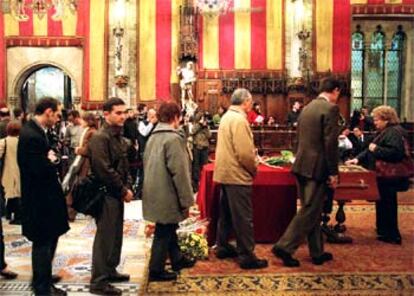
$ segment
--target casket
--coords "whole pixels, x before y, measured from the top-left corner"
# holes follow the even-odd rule
[[[363,168],[359,166],[339,166],[339,181],[334,193],[334,200],[340,201],[361,200],[375,201],[379,199],[379,195],[377,186],[376,175],[374,171],[370,171]]]

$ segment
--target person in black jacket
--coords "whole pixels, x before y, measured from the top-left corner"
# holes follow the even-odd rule
[[[130,164],[130,174],[134,180],[136,177],[137,172],[138,150],[139,146],[138,145],[138,130],[137,113],[131,108],[127,108],[127,117],[124,124],[123,132],[123,136],[129,140],[130,142],[128,153],[128,160]]]
[[[292,111],[291,109],[288,113],[287,119],[287,123],[289,127],[295,127],[297,126],[297,122],[301,111],[301,105],[299,101],[295,101],[292,106]]]
[[[399,120],[396,112],[391,106],[379,106],[373,110],[373,121],[378,133],[373,142],[369,145],[367,149],[362,152],[355,158],[346,162],[346,164],[357,164],[367,160],[369,169],[375,169],[375,160],[382,160],[388,162],[398,162],[402,161],[405,155],[404,144],[404,138],[407,134],[399,124]],[[380,198],[376,203],[376,223],[377,239],[387,243],[398,244],[402,243],[401,235],[398,226],[398,211],[397,194],[398,190],[402,184],[408,182],[408,179],[388,179],[377,177],[377,182]]]
[[[353,145],[353,150],[351,155],[356,156],[368,148],[369,145],[372,141],[373,140],[371,135],[365,134],[363,132],[359,127],[354,127],[353,130],[353,134],[349,137]]]
[[[33,242],[32,251],[32,266],[33,272],[32,285],[35,295],[66,295],[66,292],[53,286],[52,263],[59,237],[69,230],[68,218],[64,196],[58,178],[56,165],[59,161],[47,138],[46,131],[56,123],[62,107],[59,102],[52,98],[43,98],[36,104],[34,117],[21,130],[17,151],[18,164],[20,169],[22,194],[21,198],[22,206],[22,227],[23,235]]]
[[[105,122],[100,130],[93,135],[88,146],[89,154],[88,152],[92,172],[95,176],[97,181],[104,186],[107,193],[103,200],[102,212],[96,219],[97,229],[93,246],[92,261],[92,275],[91,279],[90,292],[94,294],[105,295],[121,295],[123,291],[109,284],[112,282],[119,282],[128,281],[130,277],[128,274],[120,274],[116,269],[120,262],[122,245],[123,233],[124,202],[129,202],[133,199],[133,194],[130,188],[129,166],[127,156],[128,145],[122,135],[123,126],[125,121],[125,104],[120,98],[112,98],[104,103],[103,107]]]

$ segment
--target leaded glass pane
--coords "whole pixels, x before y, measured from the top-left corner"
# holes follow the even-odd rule
[[[359,110],[363,107],[362,101],[363,103],[362,98],[354,98],[352,99],[351,110]]]
[[[401,72],[400,52],[398,51],[389,51],[387,55],[387,97],[399,97],[400,93],[400,70]]]
[[[363,50],[364,46],[364,37],[362,33],[360,32],[356,32],[352,34],[352,49],[355,50]]]
[[[391,50],[401,50],[403,49],[403,45],[405,37],[403,32],[397,32],[394,36],[391,45]]]
[[[351,61],[352,65],[351,70],[351,85],[352,93],[351,106],[351,110],[360,109],[362,105],[363,89],[363,80],[364,58],[364,35],[360,32],[356,32],[352,34],[352,50]]]
[[[387,105],[391,106],[392,107],[396,110],[397,110],[397,115],[399,112],[398,113],[399,107],[399,98],[387,98]]]
[[[387,54],[387,104],[395,108],[398,114],[400,111],[401,90],[402,76],[402,51],[404,47],[405,34],[401,31],[401,27],[398,32],[394,35],[391,44],[391,48]]]
[[[353,97],[362,97],[363,95],[362,90],[363,70],[364,60],[363,55],[363,51],[361,50],[353,50],[352,53],[352,69],[351,86],[353,93]]]
[[[373,33],[369,50],[367,51],[368,59],[367,70],[365,74],[365,100],[364,104],[372,108],[382,104],[383,102],[384,84],[383,86],[384,76],[384,53],[385,37],[384,33],[378,31]]]

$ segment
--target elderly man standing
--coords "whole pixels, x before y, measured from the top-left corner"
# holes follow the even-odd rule
[[[219,126],[216,153],[216,158],[214,176],[214,181],[221,184],[220,209],[217,231],[217,245],[216,256],[220,259],[238,257],[240,267],[244,269],[253,269],[264,268],[268,266],[267,260],[258,259],[255,255],[254,250],[255,245],[254,240],[251,197],[253,180],[257,170],[257,164],[253,140],[253,136],[247,118],[247,113],[252,109],[252,97],[248,90],[244,89],[236,89],[232,95],[230,108],[222,118]],[[233,228],[237,242],[237,251],[228,241],[230,232]]]

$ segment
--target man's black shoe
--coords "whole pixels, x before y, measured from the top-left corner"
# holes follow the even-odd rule
[[[263,259],[254,258],[246,260],[240,262],[240,264],[239,264],[242,269],[260,269],[268,267],[268,264],[267,260]]]
[[[35,291],[34,295],[37,296],[46,296],[44,295],[51,296],[66,296],[67,294],[67,292],[52,285],[49,291]]]
[[[66,296],[67,294],[67,292],[54,286],[52,286],[51,289],[51,296]]]
[[[395,237],[381,236],[377,236],[377,240],[387,243],[400,245],[402,244],[402,240],[401,237],[397,237],[393,238]]]
[[[126,282],[130,280],[130,276],[129,274],[125,274],[119,273],[117,271],[117,273],[110,276],[108,280],[110,282]]]
[[[12,219],[14,220],[10,220],[9,223],[11,225],[21,225],[22,224],[21,220],[17,219]]]
[[[12,280],[17,278],[18,274],[14,272],[7,270],[4,270],[0,271],[0,276],[5,279],[8,280]]]
[[[284,266],[289,267],[298,267],[300,266],[300,262],[296,259],[292,257],[289,253],[279,248],[272,247],[272,253],[277,257],[281,259],[282,259],[283,263]]]
[[[173,264],[172,266],[172,270],[177,272],[181,270],[182,269],[186,268],[190,268],[194,266],[196,262],[196,260],[195,259],[191,259],[184,256],[183,256],[181,260],[176,264]]]
[[[52,283],[54,284],[60,282],[62,279],[62,277],[58,275],[52,275]]]
[[[351,237],[343,235],[344,234],[338,234],[331,236],[327,236],[327,242],[334,244],[349,244],[353,242],[353,240]]]
[[[92,284],[90,287],[89,292],[93,294],[102,295],[113,295],[117,296],[118,295],[122,295],[122,290],[117,288],[110,284],[106,284],[94,285]]]
[[[164,271],[160,273],[152,272],[149,273],[149,281],[175,281],[177,278],[177,274],[174,272]]]
[[[235,247],[229,244],[230,245],[225,246],[221,246],[216,248],[215,253],[216,257],[219,259],[232,258],[236,258],[238,255],[237,251]]]
[[[324,252],[321,256],[317,257],[312,257],[312,263],[315,265],[321,265],[325,262],[333,260],[333,256],[332,254],[328,252]]]

